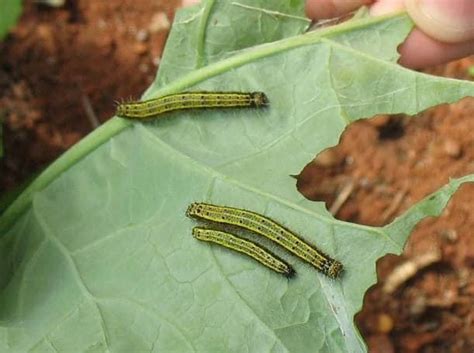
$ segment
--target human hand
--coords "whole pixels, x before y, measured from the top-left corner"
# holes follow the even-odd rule
[[[401,65],[411,68],[420,68],[447,62],[459,58],[474,54],[474,0],[469,0],[306,0],[306,10],[309,17],[315,19],[333,18],[342,15],[358,8],[363,5],[370,5],[370,15],[381,15],[405,9],[417,25],[399,49],[401,56],[399,61]]]

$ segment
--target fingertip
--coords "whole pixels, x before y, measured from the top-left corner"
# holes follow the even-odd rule
[[[447,43],[438,41],[432,38],[420,30],[414,29],[403,44],[399,48],[400,55],[399,64],[410,69],[419,69],[444,63],[470,55],[474,52],[474,40],[464,42],[457,44]]]
[[[332,0],[307,0],[305,6],[306,13],[308,17],[315,20],[329,18],[331,17],[331,14],[335,12],[335,8]]]
[[[437,40],[449,43],[456,43],[474,39],[474,1],[470,0],[405,0],[405,5],[408,13],[413,19],[418,27],[426,33]]]
[[[370,14],[373,16],[379,16],[395,12],[402,11],[404,8],[404,1],[402,0],[382,0],[374,3],[370,8]]]
[[[372,4],[375,0],[306,0],[306,12],[309,17],[316,20],[321,19],[328,19],[338,17],[360,8],[361,6],[368,5]]]

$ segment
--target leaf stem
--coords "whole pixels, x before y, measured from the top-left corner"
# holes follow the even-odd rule
[[[197,33],[197,45],[196,70],[208,64],[205,58],[205,46],[207,29],[210,15],[215,3],[215,0],[208,0],[203,4],[204,8],[204,11],[201,17],[199,25],[199,29]]]

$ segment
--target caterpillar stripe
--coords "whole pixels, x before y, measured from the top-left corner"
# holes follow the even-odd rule
[[[215,205],[204,203],[193,203],[188,208],[186,214],[188,216],[224,224],[234,225],[254,232],[258,234],[266,237],[282,246],[290,252],[309,263],[324,274],[332,278],[337,278],[343,270],[343,265],[338,261],[333,259],[292,232],[271,219],[254,212],[236,208]]]
[[[227,108],[262,107],[268,105],[268,100],[266,96],[263,92],[207,92],[203,91],[201,92],[186,92],[169,95],[153,99],[137,102],[131,102],[118,104],[117,108],[116,115],[123,118],[136,119],[147,119],[155,117],[165,113],[181,110],[213,108]]]
[[[288,277],[294,276],[294,271],[291,266],[271,253],[266,249],[250,241],[245,240],[230,233],[206,228],[196,227],[193,230],[193,236],[197,239],[204,241],[215,243],[238,252],[243,253],[256,260],[265,266],[279,273],[281,273]]]

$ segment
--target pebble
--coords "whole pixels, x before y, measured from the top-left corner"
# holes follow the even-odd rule
[[[341,164],[344,158],[335,148],[328,148],[317,155],[314,161],[317,165],[324,167],[332,167]]]
[[[142,55],[146,53],[148,49],[146,44],[142,43],[137,43],[133,46],[133,50],[136,54],[141,55]]]
[[[388,333],[393,329],[394,325],[394,324],[393,320],[391,316],[385,313],[381,313],[380,315],[379,313],[377,320],[378,320],[377,327],[378,331],[382,333]]]
[[[136,34],[136,40],[140,42],[144,42],[149,39],[149,34],[147,30],[143,29],[140,29]]]
[[[449,139],[444,141],[443,145],[443,149],[444,153],[450,157],[454,158],[458,158],[461,156],[462,150],[461,145],[456,141],[452,139]]]
[[[152,33],[157,33],[161,31],[168,30],[170,27],[170,22],[167,16],[164,12],[157,12],[157,13],[153,15],[152,19],[148,29]]]
[[[427,301],[426,299],[422,294],[414,299],[409,308],[409,311],[412,316],[418,316],[425,312],[425,311],[427,307]]]
[[[378,115],[374,117],[366,120],[372,126],[377,128],[382,127],[387,124],[390,118],[390,116],[388,115]]]

